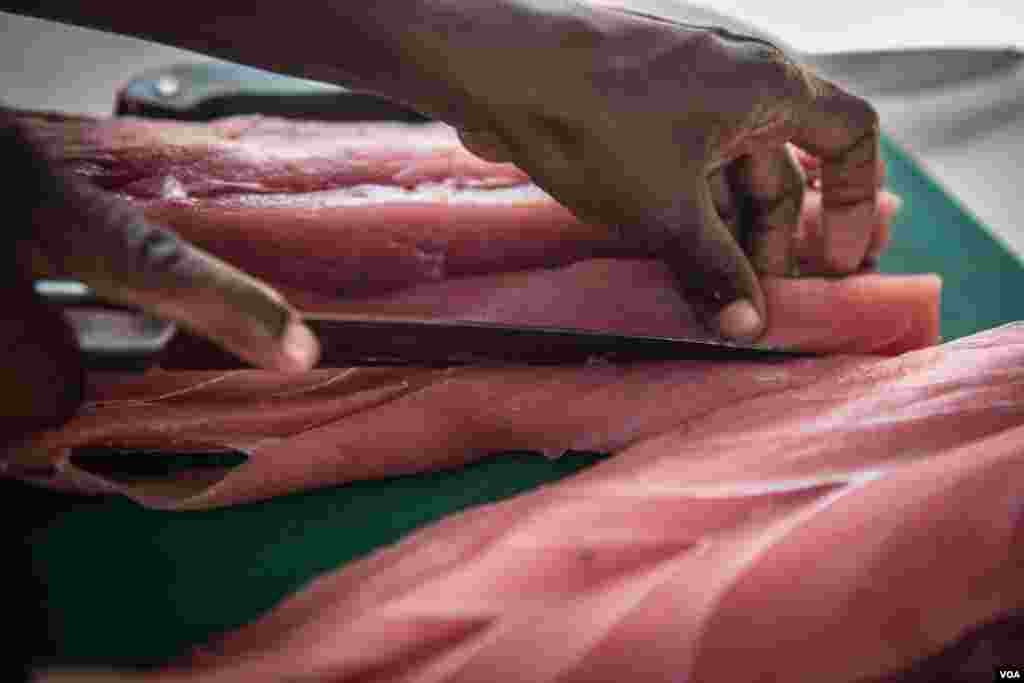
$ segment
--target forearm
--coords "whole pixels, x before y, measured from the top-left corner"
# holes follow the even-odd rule
[[[571,0],[379,0],[370,3],[347,0],[294,0],[257,5],[249,0],[223,0],[214,3],[182,0],[171,3],[125,3],[118,0],[94,0],[88,3],[71,3],[55,0],[34,3],[0,0],[0,9],[146,39],[287,74],[380,92],[446,119],[458,119],[470,105],[471,92],[483,77],[501,78],[540,41],[563,41],[580,32],[581,5]]]

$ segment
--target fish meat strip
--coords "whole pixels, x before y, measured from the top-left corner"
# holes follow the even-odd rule
[[[582,224],[537,189],[515,166],[487,163],[465,152],[451,129],[438,124],[329,124],[243,116],[204,124],[124,118],[106,120],[22,112],[17,116],[56,163],[71,173],[141,205],[195,242],[274,281],[298,305],[309,310],[387,314],[578,328],[636,334],[706,337],[664,266],[653,258],[603,252],[621,249],[613,231]],[[224,374],[158,372],[135,378],[93,377],[88,403],[67,426],[14,446],[7,455],[10,471],[57,469],[47,484],[77,490],[123,493],[146,505],[180,510],[219,506],[372,476],[384,476],[458,465],[499,450],[523,448],[555,456],[571,448],[614,452],[733,395],[717,378],[723,373],[755,393],[766,388],[761,367],[730,368],[686,363],[661,366],[561,368],[556,371],[521,368],[436,371],[334,368],[288,379],[254,371]],[[938,340],[939,280],[933,276],[862,275],[843,279],[765,279],[771,317],[765,342],[813,351],[894,354],[932,344]],[[248,458],[241,466],[179,473],[160,481],[102,475],[72,455],[77,447],[160,452],[241,452]],[[443,254],[444,267],[424,277],[422,255]],[[301,261],[323,258],[322,268]]]
[[[249,370],[226,373],[153,371],[140,376],[92,375],[86,405],[69,424],[11,447],[4,458],[13,473],[53,469],[53,476],[26,479],[57,488],[126,495],[146,506],[176,510],[205,509],[355,480],[457,466],[502,450],[531,450],[554,458],[571,449],[616,455],[560,483],[449,517],[346,567],[323,575],[257,620],[163,669],[132,677],[152,681],[544,681],[901,680],[900,673],[984,624],[1024,610],[1024,507],[1024,326],[1007,326],[936,347],[940,282],[937,277],[863,274],[837,280],[766,278],[770,317],[766,343],[835,354],[771,364],[686,362],[539,368],[323,368],[297,377]],[[391,314],[679,336],[703,335],[663,264],[621,242],[618,229],[581,224],[512,166],[489,164],[467,154],[447,127],[300,123],[246,116],[205,125],[23,114],[21,118],[65,170],[136,203],[198,245],[272,282],[305,310]],[[79,449],[96,447],[145,452],[245,453],[244,464],[173,473],[158,480],[95,470]]]
[[[649,381],[667,369],[630,369],[625,373],[651,374],[633,390],[649,392],[648,400],[667,401],[669,387],[687,386],[705,405],[576,476],[513,498],[460,512],[337,571],[323,575],[246,627],[218,637],[183,660],[138,681],[260,682],[284,680],[439,683],[509,681],[570,683],[746,680],[769,681],[893,681],[915,661],[935,654],[977,626],[1024,610],[1024,325],[1015,324],[893,358],[847,356],[795,361],[780,367],[727,365],[708,370],[676,368],[672,379]],[[765,374],[761,391],[751,390],[753,373]]]
[[[613,452],[734,402],[828,377],[859,356],[834,356],[774,364],[686,362],[529,368],[521,367],[428,369],[374,368],[320,369],[306,375],[286,376],[256,370],[225,373],[157,371],[135,377],[94,375],[86,406],[61,429],[36,435],[9,450],[8,461],[25,465],[54,464],[59,473],[49,481],[89,491],[121,492],[146,505],[177,510],[225,505],[370,477],[382,477],[460,465],[498,451],[517,449],[541,452],[553,458],[568,450]],[[939,281],[934,276],[863,276],[841,280],[778,280],[769,290],[776,317],[769,341],[812,349],[895,353],[937,341]],[[692,317],[649,305],[661,295],[677,296],[659,262],[617,260],[605,262],[584,262],[555,271],[515,274],[527,281],[490,291],[480,312],[461,310],[472,298],[441,298],[449,307],[439,313],[495,321],[541,324],[570,323],[625,332],[696,333]],[[246,462],[227,471],[209,470],[201,477],[183,471],[177,479],[136,481],[111,479],[87,470],[88,460],[71,457],[76,446],[174,452],[231,450],[247,454]],[[561,294],[546,307],[523,306],[519,299],[558,290]],[[587,281],[605,285],[613,297],[586,296]],[[661,291],[628,286],[641,278],[660,283]],[[551,319],[558,310],[569,317]],[[423,303],[415,295],[404,302]]]
[[[147,216],[170,227],[196,245],[271,283],[336,295],[370,294],[455,276],[567,264],[590,256],[647,255],[621,243],[618,231],[580,221],[538,188],[514,165],[485,162],[462,148],[454,129],[442,124],[297,122],[258,116],[232,117],[208,124],[148,120],[129,117],[106,119],[22,112],[16,117],[58,167],[99,187],[144,206]]]

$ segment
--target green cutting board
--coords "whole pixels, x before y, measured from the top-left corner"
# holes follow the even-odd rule
[[[45,602],[38,604],[50,638],[36,647],[38,654],[67,663],[147,663],[173,656],[213,633],[248,622],[316,575],[347,563],[432,521],[466,507],[500,499],[571,474],[596,462],[601,456],[581,453],[555,461],[521,453],[505,454],[459,470],[348,485],[224,510],[199,513],[168,513],[145,510],[122,498],[88,499],[45,492],[9,483],[4,487],[6,510],[22,510],[29,521],[33,572],[45,591]],[[938,272],[943,278],[942,332],[948,340],[1024,317],[1024,267],[894,144],[884,141],[890,187],[905,199],[904,209],[893,227],[893,245],[880,264],[886,272]]]

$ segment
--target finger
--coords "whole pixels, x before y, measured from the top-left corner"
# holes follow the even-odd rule
[[[820,158],[821,185],[823,196],[823,231],[821,245],[823,252],[819,260],[826,273],[847,273],[857,270],[865,257],[877,219],[877,193],[882,184],[884,169],[881,160],[879,146],[880,137],[878,115],[869,103],[806,71],[811,94],[806,110],[802,114],[792,141],[808,152]]]
[[[153,314],[174,321],[256,365],[280,371],[302,371],[315,365],[319,348],[314,336],[279,294],[266,285],[180,239],[174,232],[149,222],[137,207],[88,187],[65,181],[62,186],[64,202],[38,212],[35,240],[48,267],[63,271],[60,275],[81,280],[107,299],[140,307]]]
[[[793,157],[797,162],[805,177],[807,187],[821,191],[821,160],[798,147],[787,142],[787,146]],[[879,162],[880,166],[879,175],[880,180],[884,180],[886,174],[885,157],[879,157]]]
[[[800,219],[806,182],[800,167],[785,144],[756,151],[734,162],[734,175],[741,190],[750,199],[749,231],[745,238],[748,253],[757,272],[781,276],[791,275],[795,263],[793,241]]]
[[[744,342],[753,342],[763,333],[767,318],[764,296],[755,272],[740,246],[718,214],[709,184],[703,182],[693,198],[680,199],[669,211],[650,217],[647,230],[669,235],[657,253],[674,273],[682,292],[707,327],[724,338]],[[696,220],[699,227],[694,230],[681,230],[681,226],[692,226]]]
[[[822,200],[821,193],[810,189],[806,194],[799,227],[794,245],[795,254],[800,274],[804,275],[822,272],[823,268],[820,259],[822,254],[821,243],[823,233],[822,224]],[[896,195],[886,190],[879,193],[879,206],[878,219],[873,227],[869,249],[862,266],[873,266],[889,244],[891,232],[891,225],[902,204],[902,200]]]
[[[626,198],[621,193],[630,183],[613,175],[622,168],[613,157],[594,165],[573,163],[584,144],[568,144],[561,135],[562,145],[550,141],[560,136],[555,125],[543,135],[533,136],[548,143],[513,149],[513,159],[529,172],[534,180],[585,220],[592,220],[615,226],[623,239],[643,248],[664,261],[674,273],[682,293],[694,308],[694,312],[712,332],[728,339],[745,342],[754,341],[763,333],[766,317],[764,298],[756,274],[734,235],[719,215],[719,209],[735,224],[739,214],[734,194],[721,173],[699,176],[695,187],[688,193],[672,189],[673,199],[662,199],[655,190],[641,199],[635,192]],[[672,160],[662,164],[652,161],[650,166],[672,168]],[[545,128],[535,121],[531,129],[536,132]],[[579,174],[574,182],[564,182],[573,176],[573,170]],[[609,216],[619,216],[618,220],[608,221]],[[642,209],[631,208],[639,203]]]
[[[731,170],[727,167],[716,170],[709,176],[708,181],[716,211],[723,223],[728,229],[733,238],[742,243],[743,236],[741,226],[741,220],[744,207],[740,196],[734,191],[733,187],[736,183],[731,176]]]
[[[754,341],[763,333],[766,317],[764,298],[755,272],[735,237],[719,215],[708,176],[701,174],[688,194],[675,188],[661,196],[661,187],[635,188],[636,178],[620,176],[624,169],[616,154],[602,155],[600,141],[579,139],[560,120],[530,117],[502,137],[513,161],[529,172],[533,180],[582,218],[613,226],[624,239],[662,259],[673,271],[682,292],[707,327],[720,336],[742,342]],[[678,149],[664,147],[648,158],[651,168],[679,169]],[[715,179],[720,207],[728,213],[734,208],[725,184]],[[496,125],[514,126],[509,120]],[[693,178],[690,171],[678,175]],[[584,161],[589,150],[590,164]],[[625,187],[631,192],[623,196]]]
[[[900,197],[884,190],[879,196],[879,222],[876,230],[873,235],[865,260],[868,265],[874,266],[888,247],[891,240],[891,228],[893,220],[902,207],[903,201]]]

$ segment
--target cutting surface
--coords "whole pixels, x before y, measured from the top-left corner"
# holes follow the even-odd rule
[[[502,455],[460,470],[349,485],[223,510],[199,513],[167,513],[142,509],[124,499],[72,497],[5,483],[2,490],[8,510],[21,510],[33,528],[31,535],[33,570],[47,592],[42,609],[52,642],[39,644],[39,652],[64,662],[145,663],[172,656],[210,634],[249,621],[313,577],[396,540],[417,527],[465,507],[500,499],[573,473],[600,459],[594,454],[578,454],[555,461],[523,453]],[[1024,267],[919,169],[912,160],[886,140],[884,150],[889,170],[889,186],[906,200],[895,226],[893,245],[880,264],[884,272],[937,272],[943,276],[942,332],[947,340],[1024,317]]]

